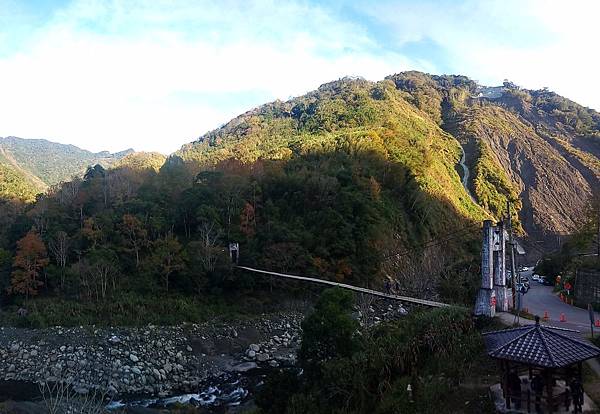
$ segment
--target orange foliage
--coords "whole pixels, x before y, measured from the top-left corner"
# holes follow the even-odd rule
[[[37,295],[38,289],[44,283],[38,280],[40,272],[49,262],[45,245],[40,236],[31,230],[27,235],[17,242],[17,253],[14,260],[13,265],[15,269],[12,275],[11,284],[9,292],[15,294],[23,294],[27,297]]]

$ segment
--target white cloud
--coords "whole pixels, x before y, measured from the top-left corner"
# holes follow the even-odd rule
[[[447,65],[425,57],[412,58],[397,51],[408,42],[430,39],[449,57],[453,72],[465,74],[484,83],[497,83],[506,77],[528,88],[546,86],[583,104],[600,109],[600,95],[595,78],[599,62],[596,45],[600,30],[593,20],[600,14],[600,3],[582,1],[574,3],[537,1],[453,2],[381,2],[358,6],[339,3],[337,9],[293,2],[282,3],[268,0],[210,2],[151,0],[77,0],[42,20],[42,24],[15,44],[12,27],[0,29],[0,37],[7,45],[0,44],[0,136],[12,135],[53,139],[95,150],[119,150],[131,146],[139,150],[172,151],[250,107],[275,98],[284,99],[310,91],[321,84],[346,75],[358,75],[375,80],[402,70],[415,69],[436,73]],[[5,11],[17,3],[0,0],[0,23],[9,21],[11,13]],[[18,21],[21,28],[27,17],[21,6]],[[387,43],[378,38],[378,29],[393,40]],[[340,13],[351,9],[358,13],[351,19]]]
[[[466,0],[461,2],[420,2],[407,5],[396,2],[380,2],[376,7],[368,6],[363,10],[388,29],[398,45],[425,39],[431,39],[450,55],[453,73],[461,73],[488,84],[497,84],[507,78],[526,88],[540,88],[545,86],[584,105],[600,109],[600,85],[595,81],[600,65],[600,56],[597,52],[600,27],[597,23],[597,18],[600,14],[600,2],[592,0],[576,0],[567,2],[558,0],[507,0],[485,1]]]
[[[192,3],[182,3],[182,9],[138,6],[123,7],[119,1],[108,3],[87,0],[77,2],[59,13],[47,25],[36,32],[29,48],[0,61],[0,89],[3,95],[0,105],[3,120],[0,126],[0,134],[49,138],[95,150],[118,150],[130,146],[140,149],[169,152],[248,108],[233,104],[228,108],[213,108],[210,101],[185,102],[174,99],[178,92],[209,93],[257,94],[268,99],[282,99],[312,90],[320,84],[353,73],[376,80],[404,68],[420,66],[392,52],[379,57],[364,50],[370,41],[359,28],[333,20],[323,11],[290,4],[287,9],[275,8],[272,15],[264,16],[265,9],[256,5],[254,10],[231,9],[228,18],[222,18],[214,8],[192,7]],[[87,25],[95,18],[104,29],[87,30]],[[261,35],[261,31],[281,31],[281,36]],[[307,30],[299,30],[303,20],[311,22]],[[255,28],[252,21],[254,17],[262,19]],[[194,22],[207,28],[197,31]],[[172,27],[182,21],[183,28]]]

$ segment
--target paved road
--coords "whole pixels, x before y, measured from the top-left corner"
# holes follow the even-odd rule
[[[530,314],[539,315],[542,319],[546,310],[548,313],[550,325],[568,328],[588,332],[590,331],[590,324],[588,310],[568,305],[561,301],[558,296],[554,294],[552,286],[544,286],[531,279],[531,272],[525,272],[524,274],[530,277],[530,288],[527,294],[523,295],[522,304],[523,309],[528,308]],[[561,312],[565,315],[567,322],[560,322],[560,316]],[[595,315],[596,319],[600,319],[600,314],[596,312]],[[593,333],[600,333],[600,328],[596,328]]]

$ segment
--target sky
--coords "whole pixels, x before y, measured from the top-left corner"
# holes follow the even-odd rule
[[[313,1],[89,0],[0,0],[0,136],[43,138],[96,151],[119,151],[130,147],[142,151],[157,151],[168,154],[251,108],[276,99],[284,100],[314,90],[321,84],[347,76],[361,76],[370,80],[382,80],[385,76],[407,70],[419,70],[434,74],[463,74],[485,85],[498,85],[506,78],[529,90],[546,87],[585,106],[600,109],[599,65],[600,2],[593,0],[531,0]]]

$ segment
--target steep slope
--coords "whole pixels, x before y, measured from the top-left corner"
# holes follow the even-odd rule
[[[207,168],[228,159],[235,159],[248,164],[262,159],[283,160],[312,151],[329,152],[347,148],[354,152],[372,151],[382,155],[386,159],[404,166],[413,174],[421,190],[428,195],[448,203],[465,218],[480,218],[485,216],[484,211],[472,201],[462,185],[456,170],[461,154],[458,142],[450,135],[445,132],[423,112],[408,103],[392,82],[384,81],[374,83],[359,79],[346,79],[322,85],[318,90],[286,102],[275,101],[248,112],[234,119],[224,126],[201,137],[198,141],[183,147],[177,154],[198,170]]]
[[[89,165],[100,164],[106,167],[111,166],[115,161],[134,151],[128,150],[114,154],[107,152],[94,153],[71,145],[60,144],[40,139],[25,139],[14,137],[0,138],[0,146],[6,158],[10,159],[13,164],[26,173],[42,182],[46,187],[68,179],[75,175],[82,174]]]
[[[572,232],[577,226],[591,194],[598,189],[600,173],[600,114],[546,90],[536,91],[524,90],[509,82],[499,87],[483,87],[463,76],[433,76],[417,72],[405,72],[388,77],[399,89],[407,93],[407,100],[426,112],[448,132],[457,137],[467,152],[467,163],[473,170],[470,184],[479,203],[497,216],[504,214],[506,200],[512,200],[519,211],[518,218],[527,234],[540,238]]]
[[[239,222],[239,231],[226,230],[228,240],[241,240],[246,262],[265,268],[307,274],[361,284],[378,283],[386,276],[397,278],[402,273],[405,290],[419,296],[435,296],[441,272],[447,275],[477,255],[476,241],[480,221],[491,216],[473,201],[462,184],[457,169],[462,153],[458,141],[439,127],[427,114],[409,103],[391,81],[372,82],[347,78],[323,85],[318,90],[286,102],[275,101],[243,114],[222,127],[183,147],[161,170],[161,178],[182,176],[181,165],[195,178],[193,187],[179,204],[185,216],[186,233],[217,220],[225,229],[236,228],[229,222]],[[410,275],[424,268],[432,277],[415,280]],[[448,283],[449,290],[461,290],[456,283]],[[170,184],[165,192],[177,186]]]
[[[35,200],[35,195],[39,192],[35,185],[20,171],[11,166],[9,163],[3,163],[1,155],[0,156],[0,202],[6,200],[10,200],[14,199],[28,202]]]

